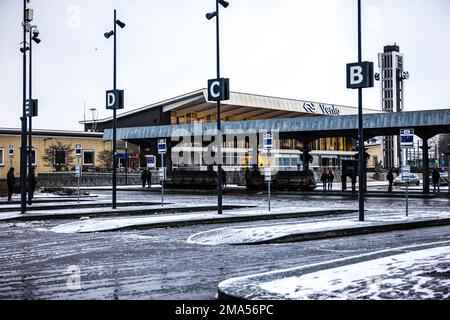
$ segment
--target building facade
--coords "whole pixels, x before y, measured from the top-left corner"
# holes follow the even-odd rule
[[[53,146],[61,145],[73,150],[70,154],[66,154],[61,150],[56,152],[54,160],[63,163],[71,170],[76,164],[75,153],[75,146],[81,143],[83,151],[80,163],[84,168],[94,168],[103,167],[103,163],[100,159],[101,152],[105,150],[111,150],[111,142],[103,141],[101,133],[77,131],[43,130],[33,130],[33,135],[32,142],[33,146],[32,151],[32,164],[35,169],[37,174],[47,172],[51,172],[55,171],[55,167],[50,163],[44,159],[46,150],[53,149]],[[20,155],[21,133],[20,129],[0,128],[0,180],[6,179],[7,172],[11,166],[15,168],[15,173],[16,177],[20,175]],[[13,157],[9,156],[9,147],[13,145],[14,153]]]
[[[381,100],[381,107],[384,112],[402,112],[404,109],[404,80],[408,78],[409,74],[404,71],[404,55],[400,53],[400,49],[398,45],[392,45],[384,46],[384,52],[378,54],[378,64],[380,72],[380,86],[381,90],[380,94]],[[401,149],[400,151],[398,136],[387,136],[383,138],[383,152],[384,168],[390,168],[402,166]]]

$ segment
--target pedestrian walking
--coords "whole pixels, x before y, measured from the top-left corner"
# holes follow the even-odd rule
[[[433,192],[436,192],[436,185],[439,193],[440,191],[439,182],[440,178],[440,174],[438,170],[435,168],[432,174],[432,179],[434,190]]]
[[[324,168],[321,176],[321,181],[323,184],[323,190],[325,193],[326,189],[326,186],[328,178],[328,176],[326,172],[326,168],[325,170]]]
[[[146,184],[147,178],[147,170],[142,170],[141,177],[142,183],[142,187],[144,188]]]
[[[35,174],[35,169],[33,168],[31,168],[29,173],[28,176],[28,199],[32,200],[33,199],[36,185],[37,182]]]
[[[8,201],[11,201],[12,199],[12,195],[14,191],[15,183],[14,167],[11,167],[8,172],[7,175],[8,196]]]
[[[146,176],[148,188],[151,188],[152,180],[152,173],[150,169],[148,169]]]
[[[330,168],[327,176],[328,188],[328,190],[332,190],[333,183],[334,179],[334,174]]]
[[[387,175],[387,179],[389,182],[388,192],[391,193],[392,191],[392,189],[394,178],[393,174],[392,169],[390,169]]]

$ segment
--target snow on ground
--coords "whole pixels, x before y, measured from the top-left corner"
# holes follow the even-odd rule
[[[258,285],[261,289],[280,296],[286,299],[403,299],[450,299],[450,246],[444,246],[435,248],[411,252],[325,270],[309,273],[299,276],[295,276],[264,282]]]
[[[124,218],[102,218],[80,221],[59,225],[51,229],[52,231],[60,233],[93,232],[112,230],[116,230],[122,228],[134,226],[139,226],[163,223],[190,221],[209,219],[222,219],[227,217],[250,216],[259,216],[269,214],[269,212],[265,209],[247,209],[243,208],[231,211],[224,211],[222,215],[218,215],[216,211],[188,214],[169,214],[162,216],[130,217]],[[299,208],[295,210],[286,210],[286,208],[279,208],[270,212],[270,214],[286,214],[292,213],[305,212],[324,211],[320,208]]]
[[[330,218],[330,217],[305,221],[286,223],[278,223],[280,222],[266,224],[262,226],[228,227],[215,229],[202,232],[190,236],[187,241],[193,243],[207,245],[234,244],[249,244],[257,242],[266,241],[290,235],[334,230],[339,229],[348,229],[358,227],[374,226],[389,223],[409,222],[425,220],[450,218],[450,212],[415,212],[406,217],[404,212],[397,211],[388,214],[372,215],[366,214],[366,218],[364,222],[359,221],[357,217],[345,217]]]

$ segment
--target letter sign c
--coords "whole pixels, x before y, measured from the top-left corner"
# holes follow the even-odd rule
[[[220,83],[219,81],[215,81],[211,83],[210,88],[210,92],[211,96],[215,98],[219,98],[220,96],[220,91],[221,90],[215,91],[216,86],[217,87],[220,89]]]

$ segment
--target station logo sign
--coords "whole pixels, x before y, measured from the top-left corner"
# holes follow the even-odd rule
[[[311,113],[320,113],[327,115],[338,116],[341,114],[341,110],[337,107],[333,105],[319,104],[315,104],[310,102],[306,102],[303,104],[303,108],[306,112]]]

